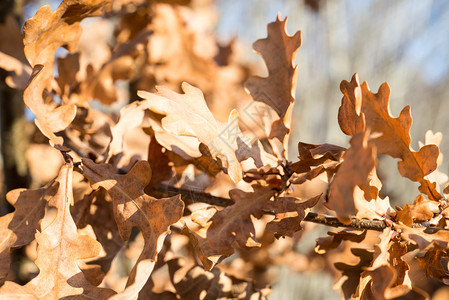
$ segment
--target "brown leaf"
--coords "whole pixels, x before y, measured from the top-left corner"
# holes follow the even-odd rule
[[[16,284],[10,283],[0,289],[0,293],[9,293],[11,288],[23,291],[29,296],[33,296],[39,299],[52,299],[77,296],[82,297],[101,298],[108,297],[116,293],[112,290],[95,287],[88,282],[79,268],[76,260],[94,257],[100,253],[101,246],[98,242],[88,236],[78,234],[76,226],[70,214],[70,203],[73,203],[72,188],[72,177],[73,167],[64,165],[61,170],[56,180],[59,184],[59,190],[50,201],[57,209],[56,219],[43,231],[36,233],[36,240],[38,244],[38,257],[35,263],[39,267],[40,271],[39,275],[23,287]]]
[[[373,259],[373,251],[371,250],[356,248],[352,248],[350,252],[361,259],[357,264],[353,265],[347,264],[342,262],[338,262],[334,264],[337,269],[343,273],[336,285],[337,288],[341,289],[342,292],[345,299],[349,299],[355,293],[360,282],[360,275],[364,270],[364,269],[370,265]]]
[[[438,245],[443,248],[449,248],[449,231],[445,230],[435,230],[435,231],[430,228],[414,228],[407,226],[399,224],[395,224],[395,228],[401,233],[401,237],[410,242],[418,246],[420,250],[426,249],[430,244],[434,243]]]
[[[125,79],[129,79],[134,75],[136,67],[135,59],[144,51],[144,45],[148,42],[149,30],[145,29],[131,40],[126,43],[119,45],[112,54],[110,59],[103,64],[99,70],[95,70],[93,66],[88,65],[87,70],[87,78],[82,84],[81,96],[84,100],[97,99],[106,105],[112,105],[118,98],[117,88],[115,84],[117,80]]]
[[[76,86],[79,84],[76,77],[80,69],[80,52],[74,53],[69,53],[64,57],[58,57],[57,59],[58,77],[55,79],[59,87],[58,95],[62,98],[64,102],[68,102],[68,100],[72,94],[74,92],[80,87]]]
[[[393,237],[394,233],[390,228],[386,228],[383,233],[379,236],[380,242],[374,245],[375,250],[372,264],[362,273],[360,282],[356,296],[366,299],[393,299],[401,297],[408,299],[427,299],[421,290],[412,288],[408,275],[409,265],[401,258],[407,251],[407,246]]]
[[[72,105],[64,105],[54,108],[50,105],[46,105],[43,96],[45,85],[45,78],[42,77],[41,72],[45,67],[42,65],[36,65],[33,69],[29,83],[23,94],[25,104],[34,114],[36,116],[35,123],[42,133],[49,139],[51,144],[59,150],[67,151],[67,149],[62,146],[63,142],[63,137],[57,137],[54,133],[64,130],[73,120],[76,114],[76,106]]]
[[[292,238],[294,233],[302,229],[301,222],[305,217],[309,210],[317,204],[321,197],[321,195],[316,196],[305,201],[299,201],[295,198],[291,197],[284,197],[278,198],[273,201],[268,201],[264,207],[264,210],[276,213],[275,214],[275,218],[267,224],[266,229],[274,233],[276,238],[288,236]]]
[[[83,159],[83,174],[89,181],[94,189],[101,187],[107,190],[113,199],[114,211],[114,216],[121,236],[123,240],[128,240],[130,236],[132,227],[137,227],[141,232],[144,238],[145,244],[143,250],[129,276],[126,289],[116,297],[120,299],[127,299],[135,297],[145,284],[154,267],[156,257],[162,246],[164,238],[169,232],[169,226],[177,221],[181,218],[184,208],[184,204],[181,200],[179,195],[169,198],[157,199],[149,196],[144,193],[144,189],[150,181],[152,171],[147,161],[140,161],[136,163],[128,174],[124,175],[115,174],[112,166],[108,164],[96,164],[92,161],[88,159]]]
[[[101,266],[102,278],[109,270],[113,260],[121,249],[124,243],[120,237],[117,226],[114,219],[113,212],[113,203],[104,189],[100,189],[87,196],[94,198],[93,199],[93,204],[91,205],[89,214],[86,221],[92,228],[98,241],[100,242],[104,251],[104,256],[88,262],[88,266]]]
[[[85,1],[75,0],[64,0],[58,7],[56,11],[52,13],[49,5],[45,6],[38,10],[35,16],[25,22],[23,30],[24,32],[24,39],[25,55],[32,66],[39,64],[43,65],[47,68],[45,79],[52,76],[53,70],[54,54],[57,48],[64,46],[71,51],[73,51],[81,33],[81,28],[80,23],[84,18],[92,16],[99,16],[99,11],[105,3],[104,1],[94,0]]]
[[[407,226],[411,226],[414,221],[421,222],[430,220],[439,210],[439,203],[431,200],[426,199],[423,195],[418,195],[414,200],[413,205],[406,204],[402,210],[397,210],[395,219],[400,222]]]
[[[189,238],[189,241],[195,252],[197,256],[203,265],[203,269],[210,270],[214,267],[215,263],[209,260],[204,254],[201,249],[199,241],[197,237],[194,232],[193,232],[186,226],[185,225],[181,232],[183,234]]]
[[[356,187],[355,198],[356,199],[355,206],[357,211],[356,218],[360,219],[379,220],[383,220],[387,217],[391,215],[394,211],[390,204],[390,201],[388,197],[382,199],[379,197],[370,200],[366,200],[363,195],[363,191],[357,188]]]
[[[385,299],[386,290],[394,283],[396,275],[394,269],[390,267],[389,260],[388,246],[394,232],[390,228],[386,228],[380,236],[379,235],[380,242],[374,246],[375,249],[372,264],[361,275],[360,283],[355,296],[366,297],[368,297],[363,295],[372,295],[376,299]]]
[[[242,178],[242,170],[235,153],[237,146],[236,138],[242,135],[237,123],[238,115],[237,111],[232,111],[230,115],[227,123],[221,123],[216,120],[205,103],[204,96],[200,90],[184,82],[181,86],[185,94],[178,94],[164,87],[159,87],[157,94],[141,91],[137,92],[139,96],[146,99],[145,105],[150,109],[156,113],[166,115],[162,120],[162,125],[165,130],[173,134],[181,136],[188,136],[197,138],[199,142],[203,143],[208,146],[214,158],[219,157],[227,164],[228,174],[234,182],[239,182]]]
[[[315,145],[299,142],[298,145],[299,161],[291,165],[291,170],[298,174],[310,171],[312,167],[318,167],[333,161],[338,162],[340,161],[342,155],[346,149],[342,147],[330,144]]]
[[[251,147],[240,138],[242,137],[237,137],[237,143],[238,149],[236,150],[236,154],[238,161],[242,162],[250,158],[254,159],[254,168],[261,168],[268,165],[273,166],[278,166],[278,160],[275,156],[268,153],[264,150],[262,143],[258,140],[254,141],[251,145]]]
[[[210,90],[215,82],[218,73],[216,64],[213,59],[217,51],[215,41],[206,30],[201,30],[210,26],[210,24],[202,24],[199,26],[190,26],[194,19],[194,23],[203,21],[197,18],[196,11],[193,10],[165,4],[152,5],[152,13],[151,27],[154,32],[151,37],[148,48],[148,63],[145,71],[150,74],[158,83],[163,83],[173,89],[178,89],[181,82],[188,80],[194,85],[200,87],[205,91]],[[139,84],[140,88],[151,86],[143,78]]]
[[[425,177],[434,171],[437,167],[437,160],[439,153],[437,145],[428,145],[424,146],[416,153],[410,146],[411,141],[410,132],[412,121],[410,113],[410,107],[406,106],[401,112],[398,118],[392,118],[389,106],[390,89],[387,83],[381,85],[377,94],[371,93],[367,83],[359,84],[358,76],[356,73],[352,78],[351,82],[343,81],[341,84],[341,89],[344,95],[339,112],[339,123],[342,130],[349,135],[354,135],[365,130],[360,124],[359,118],[363,113],[365,120],[367,129],[374,133],[380,133],[380,136],[369,142],[376,147],[378,154],[387,154],[395,158],[399,158],[402,160],[398,164],[398,168],[401,175],[408,178],[413,181],[421,182],[420,191],[427,194],[430,199],[435,200],[443,198],[436,190],[436,185],[432,183]]]
[[[438,280],[443,282],[448,285],[449,281],[449,273],[447,270],[447,265],[449,261],[449,255],[448,251],[437,244],[431,244],[426,252],[423,256],[417,257],[418,262],[421,268],[425,270],[427,275]],[[443,266],[443,261],[446,268],[446,270]]]
[[[75,0],[66,0],[61,3],[56,11],[52,13],[49,6],[45,6],[38,10],[34,17],[28,20],[24,25],[24,48],[25,54],[33,69],[30,82],[24,92],[24,101],[26,105],[36,116],[35,123],[45,136],[50,139],[51,143],[57,147],[62,148],[63,138],[54,136],[54,132],[58,132],[63,130],[71,123],[75,116],[77,108],[73,105],[62,105],[57,108],[47,105],[44,96],[44,90],[51,91],[51,86],[53,78],[54,55],[58,48],[64,46],[70,51],[74,50],[77,42],[81,33],[80,21],[89,16],[98,16],[99,9],[106,3],[104,1],[94,0],[85,1]]]
[[[221,161],[213,158],[207,146],[199,142],[196,138],[188,136],[179,136],[166,132],[162,127],[160,123],[152,119],[148,119],[148,101],[143,101],[136,101],[122,108],[119,120],[116,125],[112,127],[112,141],[109,148],[109,159],[122,153],[124,149],[124,139],[126,132],[135,128],[140,127],[155,140],[154,143],[158,143],[168,150],[164,153],[169,159],[175,163],[186,165],[192,163],[200,170],[214,177],[222,168]],[[150,121],[151,128],[146,127],[145,121]],[[159,172],[156,176],[160,176]]]
[[[167,262],[171,279],[177,292],[181,299],[244,299],[265,299],[269,292],[267,289],[261,290],[257,289],[251,281],[239,279],[233,276],[230,276],[216,268],[211,271],[208,271],[199,266],[192,266],[186,273],[181,280],[175,281],[176,272],[182,268],[182,259],[173,259]]]
[[[434,134],[432,130],[428,130],[425,135],[425,140],[424,144],[419,141],[419,147],[422,148],[423,146],[433,144],[439,147],[442,141],[443,136],[441,132],[438,132]],[[425,177],[431,182],[436,182],[439,184],[443,184],[448,181],[449,177],[444,173],[437,169]],[[443,163],[443,154],[440,152],[437,159],[437,167],[440,167]]]
[[[365,239],[367,231],[365,230],[361,232],[359,231],[353,231],[349,229],[345,229],[339,232],[333,231],[328,231],[329,236],[317,239],[316,242],[315,252],[320,253],[318,254],[323,254],[332,249],[336,248],[344,241],[350,241],[358,243],[362,242]]]
[[[127,130],[137,127],[142,123],[144,116],[144,112],[147,107],[141,102],[136,101],[127,105],[120,110],[120,118],[118,122],[111,128],[112,140],[109,146],[109,152],[108,157],[110,158],[115,155],[117,155],[123,151],[123,142],[124,136]]]
[[[338,219],[345,224],[349,224],[351,221],[351,216],[356,215],[356,209],[355,204],[356,200],[355,195],[356,186],[362,186],[368,180],[368,176],[374,167],[375,165],[375,151],[372,147],[368,145],[368,137],[366,133],[361,133],[352,137],[350,142],[351,146],[346,152],[344,156],[344,160],[330,186],[328,201],[326,204],[332,210],[336,211]]]
[[[167,180],[171,178],[172,172],[172,167],[169,165],[170,161],[168,155],[162,150],[165,150],[157,141],[153,136],[149,145],[148,156],[148,161],[152,169],[157,170],[155,174],[152,175],[151,180],[149,186],[153,186]]]
[[[26,148],[25,156],[29,171],[30,176],[31,174],[32,182],[31,187],[40,187],[51,181],[56,177],[59,172],[61,166],[63,165],[64,161],[59,151],[47,144],[31,144]],[[36,159],[41,157],[46,159]]]
[[[45,207],[50,197],[54,196],[59,185],[53,181],[46,186],[37,190],[17,189],[9,192],[6,196],[7,201],[15,207],[15,211],[0,218],[0,222],[1,226],[0,233],[1,238],[0,243],[0,283],[4,280],[9,271],[11,262],[10,253],[13,249],[29,244],[34,238],[36,230],[40,230],[40,224],[45,212]]]
[[[99,161],[104,161],[107,156],[108,146],[110,145],[112,133],[111,132],[111,127],[113,126],[113,122],[108,115],[99,111],[89,108],[81,107],[77,107],[76,117],[70,125],[64,132],[65,135],[71,143],[72,147],[75,147],[80,155],[90,157],[94,157]]]
[[[358,81],[358,75],[354,75],[351,81],[352,82],[342,81],[340,85],[340,89],[344,95],[342,99],[341,105],[338,112],[338,122],[342,131],[346,134],[352,136],[358,133],[364,132],[366,128],[365,114],[361,112],[362,106],[362,93],[360,85]]]
[[[236,203],[220,211],[215,208],[210,208],[195,211],[192,215],[192,221],[202,226],[206,232],[205,236],[198,236],[202,252],[208,259],[215,263],[234,252],[233,244],[236,243],[241,247],[254,247],[259,245],[255,238],[255,230],[250,216],[252,215],[259,219],[263,213],[262,209],[275,193],[270,187],[265,187],[253,185],[254,192],[246,192],[236,189],[231,190],[229,193],[230,198]]]
[[[296,90],[297,66],[293,65],[296,53],[301,44],[301,31],[296,32],[294,36],[289,36],[286,32],[286,26],[287,18],[282,22],[279,14],[276,21],[267,25],[268,36],[264,39],[257,40],[253,45],[254,50],[264,59],[268,70],[268,77],[264,78],[258,77],[252,77],[247,80],[245,86],[255,101],[259,101],[268,105],[274,109],[278,115],[280,119],[271,123],[271,132],[268,134],[270,139],[278,139],[282,144],[281,150],[275,152],[282,157],[286,157],[287,153],[288,136],[290,129],[291,116],[293,104],[295,100],[294,95]]]

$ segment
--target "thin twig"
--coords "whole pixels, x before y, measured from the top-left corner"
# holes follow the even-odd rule
[[[178,188],[172,186],[161,184],[151,187],[151,195],[158,198],[169,197],[180,194],[182,199],[186,204],[199,203],[205,203],[225,207],[231,205],[235,203],[231,199],[213,196],[213,195],[199,191],[192,190],[188,189]]]
[[[180,194],[182,199],[186,204],[198,203],[205,203],[218,206],[226,207],[235,204],[232,200],[227,198],[219,197],[206,193],[182,188],[178,188],[164,184],[160,184],[151,188],[150,193],[152,196],[160,198],[163,197],[168,197]],[[303,221],[315,223],[333,227],[342,227],[363,230],[383,231],[388,225],[384,220],[373,220],[352,218],[352,219],[350,224],[345,224],[339,221],[336,217],[317,214],[318,213],[309,212],[305,217]],[[429,226],[419,223],[415,223],[410,226],[415,227],[427,228],[432,231],[447,230],[447,229]]]
[[[306,221],[333,227],[343,227],[357,229],[363,229],[379,231],[383,231],[388,225],[382,220],[377,220],[359,219],[353,218],[350,224],[345,224],[341,222],[335,217],[317,214],[318,213],[309,212],[306,216],[303,221]]]

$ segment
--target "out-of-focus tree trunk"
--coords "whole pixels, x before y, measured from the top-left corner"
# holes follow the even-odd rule
[[[11,210],[5,199],[5,194],[9,191],[15,188],[27,186],[27,177],[26,170],[17,166],[19,162],[18,157],[23,157],[24,147],[20,147],[24,143],[20,139],[25,138],[24,123],[24,105],[22,99],[22,92],[18,90],[12,89],[6,85],[5,80],[7,73],[1,69],[0,76],[0,163],[0,192],[2,201],[0,203],[0,214],[3,215]],[[10,14],[14,14],[16,18],[22,18],[21,12],[18,12],[15,1],[11,0],[2,0],[0,4],[0,23],[4,24],[6,17]]]

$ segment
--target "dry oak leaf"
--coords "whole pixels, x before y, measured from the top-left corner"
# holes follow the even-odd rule
[[[143,91],[139,91],[138,95],[146,100],[146,106],[156,113],[166,115],[162,120],[162,127],[170,133],[182,136],[196,137],[198,141],[208,146],[213,157],[222,159],[227,165],[229,175],[234,182],[239,182],[242,178],[242,169],[235,152],[237,149],[237,137],[242,136],[237,122],[238,114],[235,110],[231,112],[227,123],[218,122],[211,113],[206,104],[203,93],[197,88],[183,81],[182,86],[183,94],[179,94],[165,87],[158,87],[156,94]]]
[[[149,183],[151,179],[151,169],[147,161],[138,161],[126,175],[116,175],[111,164],[97,164],[88,159],[83,159],[83,174],[89,181],[94,189],[101,187],[107,190],[113,201],[115,219],[122,239],[127,241],[130,237],[132,228],[137,227],[143,235],[145,244],[143,250],[129,276],[126,289],[117,295],[117,299],[131,299],[137,296],[151,274],[155,264],[157,255],[162,248],[164,239],[169,232],[169,227],[181,218],[184,210],[184,204],[181,200],[179,195],[169,198],[157,199],[145,194],[144,189]]]
[[[92,198],[93,202],[89,208],[88,214],[86,217],[86,223],[91,226],[98,240],[101,244],[104,251],[104,255],[88,262],[88,266],[93,267],[99,266],[102,272],[101,281],[106,273],[107,274],[110,269],[113,260],[118,252],[122,249],[123,243],[119,234],[118,229],[113,216],[113,204],[111,198],[104,189],[99,189],[86,196]]]
[[[265,299],[270,290],[266,289],[258,290],[251,281],[236,278],[225,273],[216,268],[210,271],[208,271],[197,265],[192,266],[182,277],[177,274],[182,272],[184,267],[183,264],[187,264],[182,259],[178,258],[167,261],[171,280],[175,288],[178,295],[183,299]],[[176,281],[177,277],[183,278]]]
[[[214,176],[223,169],[220,160],[216,161],[210,153],[207,146],[199,142],[197,138],[189,136],[179,136],[165,131],[156,116],[149,111],[148,101],[144,100],[142,101],[135,101],[121,109],[119,121],[111,128],[112,140],[109,147],[108,160],[110,162],[116,157],[120,155],[123,151],[125,134],[129,131],[140,126],[147,134],[149,134],[154,142],[159,144],[168,150],[164,153],[174,162],[180,162],[185,165],[192,163],[202,171],[212,176]],[[160,175],[158,171],[157,177]]]
[[[446,230],[438,230],[433,233],[427,233],[433,231],[432,228],[414,228],[407,226],[396,224],[395,227],[398,232],[400,232],[401,236],[404,240],[413,244],[417,245],[420,251],[425,251],[424,255],[417,258],[420,266],[425,270],[428,275],[441,281],[448,285],[449,281],[449,274],[441,262],[444,261],[444,266],[447,266],[448,258],[449,256],[447,250],[449,247],[449,232]]]
[[[383,220],[387,217],[394,213],[394,209],[391,207],[389,197],[386,197],[383,199],[379,197],[368,200],[364,199],[364,192],[357,186],[355,191],[354,196],[356,200],[355,205],[357,211],[356,218],[358,219]]]
[[[446,249],[449,248],[449,231],[445,229],[441,230],[432,229],[432,227],[424,228],[421,227],[417,228],[407,226],[400,224],[395,224],[395,229],[400,232],[402,238],[407,241],[413,244],[417,245],[420,250],[424,250],[433,243],[438,244],[442,248]]]
[[[251,219],[251,215],[259,219],[263,214],[263,208],[270,199],[276,192],[269,186],[265,187],[256,185],[253,185],[254,192],[246,192],[236,189],[229,191],[229,196],[236,203],[220,211],[213,207],[195,211],[191,217],[193,222],[201,225],[206,232],[204,236],[197,235],[201,250],[205,257],[214,263],[218,263],[221,259],[231,255],[234,251],[233,245],[235,243],[241,247],[255,247],[260,246],[255,237],[255,229]]]
[[[50,197],[54,196],[57,190],[58,184],[53,181],[44,187],[35,190],[17,189],[10,191],[6,196],[7,201],[15,207],[15,211],[0,218],[0,280],[0,284],[5,279],[10,269],[11,260],[10,255],[11,250],[29,244],[34,238],[36,230],[40,230],[40,224],[45,212],[46,205]]]
[[[213,158],[207,146],[199,142],[197,138],[189,136],[179,136],[165,131],[156,115],[147,110],[149,109],[148,101],[145,100],[141,101],[135,101],[121,109],[119,121],[112,128],[112,141],[110,144],[108,157],[110,162],[116,156],[123,152],[125,133],[139,126],[157,142],[171,152],[164,152],[169,156],[172,161],[180,161],[186,165],[192,163],[202,171],[214,177],[222,168],[221,161]]]
[[[434,213],[439,213],[439,206],[438,202],[427,199],[422,195],[418,195],[414,200],[413,205],[406,204],[402,210],[398,210],[395,217],[396,221],[400,222],[407,226],[411,226],[414,221],[420,222],[429,220],[434,217]]]
[[[55,51],[60,47],[64,46],[70,51],[74,50],[78,41],[81,31],[80,23],[85,17],[100,16],[100,9],[109,1],[93,0],[64,0],[58,7],[56,11],[52,13],[49,5],[44,6],[37,11],[35,16],[25,22],[23,30],[24,34],[24,48],[25,54],[32,67],[38,64],[44,65],[47,69],[44,76],[43,81],[49,80],[52,76]]]
[[[76,117],[70,125],[64,132],[64,133],[67,138],[71,142],[71,146],[77,149],[77,153],[84,157],[95,157],[99,161],[105,161],[112,137],[111,128],[114,124],[111,118],[106,114],[96,110],[79,106],[77,109]]]
[[[193,84],[200,87],[206,93],[211,92],[217,79],[217,74],[219,74],[219,69],[213,58],[216,54],[217,50],[216,42],[212,36],[204,30],[197,30],[210,27],[210,23],[199,26],[191,26],[192,23],[201,22],[195,14],[195,10],[161,3],[151,6],[151,23],[150,27],[153,32],[150,40],[147,46],[148,60],[144,67],[144,72],[147,76],[142,76],[138,85],[144,87],[149,85],[148,81],[165,82],[170,88],[177,89],[182,81],[187,79]]]
[[[337,282],[333,287],[340,289],[345,300],[346,299],[350,299],[353,294],[355,293],[360,282],[360,275],[364,270],[364,269],[370,265],[373,259],[373,250],[364,249],[358,248],[351,248],[351,253],[360,258],[360,260],[357,264],[353,265],[342,262],[338,262],[334,264],[336,269],[342,272],[341,276]]]
[[[323,254],[332,249],[336,248],[340,245],[342,241],[349,241],[357,243],[361,242],[365,239],[367,231],[365,230],[361,232],[360,231],[356,231],[349,229],[345,229],[339,232],[333,231],[328,231],[327,233],[329,236],[316,239],[316,243],[315,252],[319,254]]]
[[[25,104],[34,114],[36,116],[35,123],[41,132],[50,140],[50,144],[59,150],[68,151],[63,145],[63,138],[55,135],[54,133],[64,130],[72,122],[76,115],[76,105],[63,105],[55,108],[50,105],[46,105],[43,96],[45,82],[40,78],[44,65],[36,65],[33,69],[29,83],[23,94]]]
[[[123,144],[124,136],[127,130],[135,128],[139,126],[142,122],[145,115],[145,109],[147,108],[142,101],[135,101],[123,107],[120,111],[120,119],[111,129],[112,140],[109,146],[109,151],[108,158],[110,158],[121,153],[123,150]]]
[[[304,201],[298,201],[297,198],[289,197],[284,197],[278,198],[273,201],[268,201],[263,209],[275,213],[275,218],[267,224],[266,229],[274,233],[276,238],[288,236],[293,237],[294,233],[302,229],[301,222],[305,217],[309,210],[317,204],[321,197],[321,194],[319,195]]]
[[[379,237],[380,242],[374,246],[375,250],[372,263],[361,275],[360,283],[355,296],[364,299],[392,299],[400,297],[407,297],[410,299],[425,299],[425,297],[420,291],[412,289],[411,282],[408,274],[409,266],[401,257],[407,252],[407,248],[405,244],[400,243],[397,239],[393,239],[394,231],[387,227]]]
[[[421,148],[426,145],[433,144],[439,147],[442,141],[443,136],[441,132],[433,133],[433,131],[432,130],[428,130],[425,135],[425,140],[424,145],[420,140],[418,143],[420,148]],[[448,175],[436,169],[436,170],[431,173],[427,175],[427,179],[431,182],[436,182],[439,184],[443,184],[449,180],[449,179]],[[440,152],[438,156],[437,163],[437,167],[440,167],[443,163],[443,154]]]
[[[135,101],[121,109],[119,121],[112,128],[112,133],[113,139],[110,147],[109,156],[110,158],[122,152],[124,136],[128,130],[141,126],[144,131],[151,136],[153,134],[160,145],[187,160],[193,160],[202,156],[202,154],[199,148],[200,143],[197,138],[189,136],[179,136],[168,132],[162,127],[161,120],[163,116],[149,111],[148,101],[143,100],[141,101]]]
[[[398,118],[392,118],[389,105],[390,89],[386,82],[381,85],[377,94],[372,94],[366,82],[360,85],[358,77],[356,73],[352,78],[350,82],[342,81],[340,88],[344,95],[341,106],[339,110],[339,124],[344,133],[349,135],[353,135],[366,130],[363,126],[354,125],[359,120],[354,120],[363,114],[365,119],[367,129],[374,133],[380,133],[379,137],[371,140],[370,143],[376,147],[378,154],[387,154],[395,158],[402,159],[398,163],[398,168],[401,175],[408,178],[413,181],[421,183],[419,190],[433,200],[438,200],[443,197],[436,191],[436,184],[429,181],[425,177],[434,171],[437,167],[437,159],[440,152],[437,145],[428,145],[424,146],[416,153],[410,146],[411,142],[410,131],[412,120],[410,113],[410,107],[406,106],[401,112]]]
[[[81,52],[76,52],[74,53],[69,53],[64,57],[57,57],[56,61],[58,77],[54,78],[58,86],[59,87],[54,87],[56,92],[61,98],[65,103],[69,101],[71,95],[80,88],[77,76],[80,70],[80,60]]]
[[[59,189],[50,201],[57,209],[56,219],[43,231],[36,233],[36,240],[38,244],[36,264],[41,273],[23,287],[12,282],[7,282],[0,289],[0,294],[18,297],[27,297],[33,299],[60,299],[66,297],[92,298],[103,299],[116,293],[110,289],[98,288],[90,284],[86,279],[77,264],[77,260],[98,256],[102,246],[95,240],[88,236],[78,234],[76,225],[70,213],[70,203],[73,203],[72,186],[73,166],[63,165],[56,180],[59,184]]]
[[[125,43],[118,46],[112,54],[110,59],[103,64],[100,69],[96,70],[92,65],[88,65],[86,71],[86,78],[81,84],[82,94],[79,101],[85,101],[94,98],[106,105],[112,105],[118,98],[117,88],[115,84],[117,80],[125,79],[129,79],[134,75],[136,67],[135,59],[144,51],[144,46],[148,41],[150,31],[144,28],[137,36]]]
[[[26,105],[36,116],[35,123],[45,136],[50,139],[52,144],[61,149],[63,141],[62,137],[56,137],[53,133],[63,130],[71,123],[74,118],[76,113],[76,109],[75,105],[62,105],[56,109],[46,104],[46,99],[44,99],[44,90],[51,91],[54,68],[54,58],[56,50],[60,47],[64,46],[70,51],[74,50],[77,42],[81,33],[81,29],[80,22],[85,18],[91,16],[98,16],[99,10],[107,1],[93,0],[84,1],[78,0],[64,0],[53,14],[49,5],[45,6],[38,10],[34,17],[26,21],[23,28],[24,36],[24,48],[25,54],[33,70],[30,82],[24,92],[24,101]]]
[[[425,270],[427,275],[440,281],[441,281],[447,285],[449,284],[449,272],[443,266],[443,262],[446,267],[448,265],[449,257],[448,250],[443,248],[437,244],[431,244],[424,255],[419,257],[416,257],[421,268]]]
[[[273,122],[269,134],[270,139],[276,138],[282,143],[282,147],[275,152],[282,157],[286,157],[288,138],[290,130],[291,117],[294,100],[295,102],[294,94],[296,90],[297,70],[297,66],[293,65],[296,53],[301,44],[301,32],[297,31],[293,36],[289,36],[286,32],[286,26],[287,18],[282,22],[278,14],[276,21],[268,24],[267,29],[268,34],[267,38],[258,40],[253,44],[253,48],[264,60],[268,70],[268,77],[264,78],[258,77],[252,77],[247,80],[245,86],[255,101],[259,101],[268,105],[274,109],[278,115],[280,119]],[[272,145],[276,145],[273,140]]]
[[[332,162],[340,162],[342,155],[346,149],[337,145],[327,144],[316,145],[299,142],[298,145],[299,161],[292,164],[291,169],[294,172],[299,174],[311,171],[311,167],[319,167],[323,165],[328,164]],[[323,172],[327,169],[324,168],[317,174],[314,175],[317,176],[322,172]],[[334,164],[334,168],[338,166],[338,164]]]
[[[368,133],[361,133],[352,137],[350,142],[351,146],[344,155],[344,160],[330,185],[328,201],[326,204],[327,208],[334,210],[337,214],[338,219],[345,224],[350,224],[352,216],[356,215],[356,209],[355,202],[360,201],[365,201],[365,199],[357,199],[356,187],[364,185],[367,181],[370,173],[375,166],[375,149],[368,144]]]
[[[149,146],[148,155],[148,161],[152,169],[158,170],[158,172],[152,175],[151,180],[148,187],[154,186],[162,182],[170,179],[172,175],[173,171],[170,163],[170,159],[166,152],[164,148],[157,142],[153,135],[150,142]]]

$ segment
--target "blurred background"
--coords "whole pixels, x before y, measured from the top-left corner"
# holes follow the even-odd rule
[[[283,17],[288,16],[288,32],[291,36],[298,30],[302,30],[302,45],[297,54],[296,61],[299,67],[295,108],[293,116],[290,157],[295,157],[297,149],[295,142],[300,141],[308,143],[332,143],[347,147],[348,139],[341,131],[337,122],[337,114],[342,96],[339,87],[342,80],[349,81],[354,73],[358,73],[361,82],[366,81],[374,93],[383,82],[388,82],[392,91],[390,103],[392,116],[397,117],[404,106],[410,105],[413,121],[411,132],[413,149],[418,150],[418,141],[423,141],[427,130],[444,133],[440,151],[449,158],[449,41],[449,2],[443,0],[429,1],[410,0],[398,1],[379,0],[351,1],[288,0],[280,1],[254,0],[248,1],[222,0],[216,2],[220,17],[216,30],[220,37],[228,39],[235,35],[245,48],[245,58],[261,64],[259,56],[251,52],[250,44],[257,39],[266,37],[266,24],[273,21],[278,11]],[[272,295],[273,299],[297,299],[298,295],[304,295],[304,299],[339,299],[332,290],[323,288],[331,285],[332,279],[323,274],[309,276],[303,273],[295,275],[285,269]],[[381,157],[378,172],[383,184],[382,194],[389,196],[393,206],[412,202],[418,193],[417,184],[399,176],[395,160],[389,157]],[[447,175],[449,162],[445,160],[439,169]],[[307,236],[300,241],[305,247],[314,245],[307,244]]]
[[[197,9],[212,5],[214,14],[210,19],[210,29],[224,45],[235,39],[235,60],[246,62],[254,66],[256,74],[262,75],[267,74],[263,61],[250,47],[255,40],[266,37],[266,24],[274,21],[278,12],[282,18],[288,16],[288,32],[291,36],[298,30],[302,30],[302,45],[297,54],[296,61],[299,67],[295,109],[293,119],[290,152],[291,160],[297,156],[297,142],[316,143],[331,143],[347,147],[349,139],[340,130],[337,121],[337,114],[342,95],[339,89],[341,80],[350,80],[354,73],[358,73],[361,81],[367,81],[372,91],[376,92],[380,84],[387,81],[392,91],[390,103],[392,115],[396,118],[404,106],[410,105],[413,121],[411,132],[413,149],[418,150],[418,141],[423,141],[426,130],[443,133],[443,140],[439,150],[449,158],[449,119],[446,115],[449,110],[449,2],[444,0],[399,0],[331,1],[309,0],[227,0],[207,1],[192,1]],[[27,186],[26,167],[10,157],[20,156],[21,147],[20,132],[23,128],[20,122],[15,122],[15,116],[23,114],[23,107],[11,108],[11,97],[16,98],[21,96],[6,90],[5,83],[1,82],[1,143],[5,190]],[[284,268],[270,298],[277,299],[309,299],[340,299],[339,295],[331,289],[333,278],[323,273],[295,273]],[[411,201],[418,193],[417,184],[400,177],[394,159],[381,157],[379,175],[384,183],[383,196],[388,195],[393,205]],[[23,22],[34,15],[41,6],[49,3],[54,11],[61,1],[21,1],[1,0],[0,13],[3,19],[7,13],[14,12]],[[314,240],[319,234],[304,236],[298,249],[305,253],[314,247]],[[439,171],[448,172],[448,162],[444,161]]]
[[[449,155],[448,119],[449,98],[449,2],[443,0],[431,1],[385,1],[381,0],[369,1],[297,1],[293,0],[277,1],[256,0],[243,2],[223,0],[215,2],[220,16],[216,29],[219,36],[225,40],[236,36],[244,49],[245,58],[259,64],[263,63],[259,56],[251,52],[250,45],[254,40],[266,37],[266,27],[262,25],[274,21],[278,11],[283,17],[288,16],[288,31],[291,36],[298,30],[302,30],[302,45],[297,54],[296,61],[299,67],[296,100],[293,120],[290,153],[291,159],[297,155],[296,141],[310,143],[332,143],[347,147],[349,138],[342,133],[337,122],[337,114],[342,96],[339,87],[342,80],[349,81],[354,73],[358,73],[361,82],[367,81],[371,90],[375,93],[382,82],[388,82],[391,89],[390,107],[393,116],[397,117],[404,106],[410,105],[413,121],[411,132],[413,149],[418,150],[418,141],[424,142],[424,136],[427,130],[444,133],[440,149],[443,154]],[[382,195],[389,195],[393,204],[401,204],[414,198],[417,194],[418,185],[398,175],[395,161],[389,157],[382,157],[378,169],[384,186]],[[449,162],[444,161],[439,170],[447,174]]]

